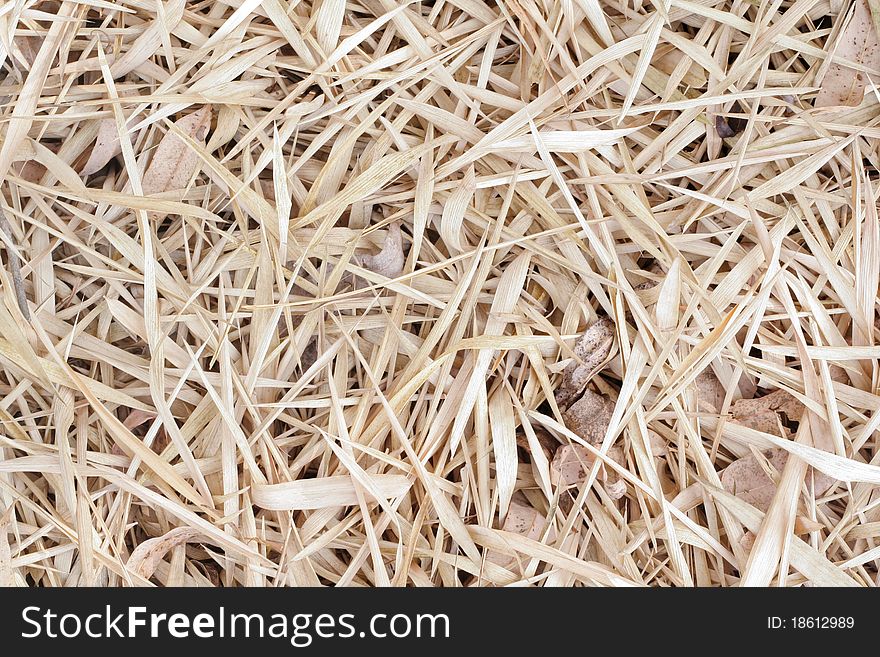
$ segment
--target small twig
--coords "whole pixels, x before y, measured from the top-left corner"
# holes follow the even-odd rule
[[[25,319],[30,321],[30,314],[26,296],[24,283],[22,277],[20,264],[17,255],[13,249],[9,247],[9,244],[14,244],[13,234],[10,225],[1,206],[0,208],[0,231],[6,238],[9,242],[7,246],[7,258],[9,271],[15,292],[18,305]]]

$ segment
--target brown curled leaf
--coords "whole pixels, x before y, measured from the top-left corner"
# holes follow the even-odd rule
[[[709,368],[701,372],[696,378],[695,382],[697,390],[698,406],[700,411],[712,413],[719,413],[723,405],[726,393],[724,388],[714,373]]]
[[[586,389],[582,397],[563,413],[563,421],[568,428],[589,443],[598,444],[603,440],[611,419],[614,408],[614,402],[604,396]]]
[[[132,430],[143,424],[156,418],[157,414],[151,411],[145,411],[138,409],[133,409],[128,415],[123,422],[124,426],[130,430]]]
[[[725,118],[720,115],[715,115],[715,130],[719,137],[724,138],[734,137],[737,133]]]
[[[161,193],[166,191],[183,189],[196,171],[200,161],[197,153],[181,138],[174,131],[169,130],[162,139],[143,177],[142,188],[144,196]],[[212,113],[210,105],[205,106],[177,120],[174,125],[182,132],[203,146],[211,124]]]
[[[584,481],[595,459],[594,455],[581,445],[573,444],[569,444],[558,447],[550,465],[550,474],[551,482],[554,486],[566,488],[575,485]]]
[[[502,530],[519,534],[535,540],[540,540],[546,525],[546,518],[530,505],[512,500],[509,509],[502,526]]]
[[[34,183],[39,183],[47,171],[45,165],[35,159],[27,159],[24,163],[18,175],[24,180]],[[45,147],[50,151],[57,154],[61,147],[61,142],[50,142],[40,144]]]
[[[763,457],[777,474],[777,480],[768,476],[758,459],[751,454],[735,460],[721,473],[721,481],[724,489],[762,511],[767,511],[776,492],[778,476],[788,459],[788,452],[780,448],[774,448],[763,452]],[[836,481],[832,478],[811,468],[815,496],[823,495]],[[811,479],[808,475],[807,479],[808,485]]]
[[[188,527],[179,527],[171,530],[162,536],[150,539],[137,546],[130,556],[126,566],[131,571],[146,579],[150,579],[168,551],[179,545],[202,540],[204,536],[202,531]]]
[[[43,38],[39,36],[23,36],[14,40],[16,44],[19,48],[26,64],[29,71],[34,64],[43,41]]]
[[[548,460],[551,459],[553,454],[560,444],[558,440],[548,432],[539,428],[534,429],[537,441]],[[527,452],[530,452],[531,446],[527,437],[520,432],[517,436],[517,445]]]
[[[138,409],[133,409],[125,419],[123,423],[126,428],[133,430],[147,422],[151,422],[157,417],[157,413],[150,411],[145,411]],[[164,427],[160,427],[151,447],[156,453],[161,454],[170,443],[170,439],[168,437]],[[119,455],[125,454],[120,451]]]
[[[363,267],[388,278],[395,278],[402,273],[405,260],[403,249],[401,230],[399,222],[395,222],[390,225],[381,250],[377,255],[366,255],[361,258],[361,263]]]
[[[731,407],[732,422],[763,432],[784,437],[787,432],[780,430],[780,426],[784,427],[786,421],[799,421],[805,409],[804,405],[792,395],[786,391],[781,389],[759,398],[737,400]]]
[[[556,486],[566,488],[579,485],[584,483],[595,460],[594,455],[582,445],[572,444],[559,446],[550,465],[551,483]],[[603,465],[599,471],[599,477],[607,494],[613,499],[618,499],[624,495],[626,490],[625,483],[615,471]],[[608,457],[618,463],[622,463],[624,459],[622,449],[613,446],[608,452]]]
[[[569,407],[579,396],[591,379],[609,361],[614,343],[614,324],[609,318],[602,317],[589,327],[578,341],[574,348],[575,360],[565,368],[561,385],[555,392],[556,402],[562,410]]]
[[[316,361],[318,357],[317,342],[317,338],[312,338],[300,355],[300,360],[301,368],[303,372],[307,371]]]
[[[511,500],[507,513],[501,527],[502,530],[524,536],[533,540],[539,541],[543,538],[547,522],[546,517],[532,506],[522,493],[517,492]],[[500,552],[496,550],[488,550],[485,560],[515,572],[519,570],[518,565],[522,559],[513,555]],[[551,527],[549,533],[548,540],[555,540],[555,533]]]
[[[100,123],[96,140],[88,159],[80,172],[81,175],[92,175],[96,173],[109,163],[114,157],[121,153],[121,145],[115,119],[103,119]]]

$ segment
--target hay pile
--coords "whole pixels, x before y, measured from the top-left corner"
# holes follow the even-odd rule
[[[5,5],[0,20],[5,77],[2,83],[0,336],[0,584],[41,586],[96,585],[276,586],[873,585],[878,582],[880,375],[876,304],[880,271],[880,227],[877,214],[880,56],[872,8],[863,0],[641,0],[259,1],[27,0]]]

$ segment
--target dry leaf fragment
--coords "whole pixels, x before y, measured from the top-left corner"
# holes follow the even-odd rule
[[[171,530],[162,536],[150,539],[137,546],[130,556],[126,566],[129,570],[147,579],[151,577],[167,552],[177,546],[198,540],[203,540],[203,534],[200,530],[189,527],[179,527]]]
[[[560,388],[556,390],[556,400],[561,409],[565,409],[577,399],[591,379],[609,360],[614,342],[614,324],[609,318],[602,317],[589,327],[578,341],[573,350],[576,358],[563,372],[563,379]]]
[[[110,162],[113,158],[121,153],[121,145],[115,119],[103,119],[100,123],[95,143],[87,161],[80,171],[81,175],[92,175],[100,170]]]
[[[300,355],[300,360],[301,368],[303,372],[307,371],[316,361],[318,357],[317,338],[315,337],[310,340]]]
[[[593,392],[589,390],[585,390],[581,398],[563,413],[563,420],[566,426],[579,436],[589,443],[596,444],[600,443],[603,439],[610,423],[614,408],[614,402],[604,396]]]
[[[34,183],[39,183],[42,178],[46,173],[47,169],[43,164],[35,159],[27,159],[24,163],[18,175],[24,180]],[[57,154],[61,147],[61,142],[48,142],[50,143],[40,144],[44,146],[50,151]]]
[[[547,518],[532,506],[522,493],[518,492],[512,498],[506,515],[501,528],[504,531],[518,534],[537,541],[542,540],[547,523]],[[509,570],[518,571],[516,567],[520,560],[515,556],[499,552],[495,550],[489,550],[486,555],[486,560]],[[550,541],[555,540],[555,533],[551,527],[548,537]]]
[[[695,381],[697,389],[698,405],[699,410],[712,413],[720,413],[726,395],[726,391],[711,369],[705,369],[697,376]]]
[[[509,509],[502,526],[502,530],[519,534],[535,540],[540,540],[546,525],[546,518],[530,505],[514,500],[510,503]]]
[[[559,446],[551,463],[551,482],[554,486],[566,488],[583,484],[595,460],[594,455],[582,445],[572,444]],[[603,465],[600,471],[600,477],[606,492],[611,499],[618,499],[624,495],[626,490],[625,482],[621,479],[617,473]],[[608,452],[608,458],[620,464],[624,459],[622,449],[613,446]]]
[[[157,417],[157,413],[153,411],[145,411],[138,409],[132,409],[123,422],[124,426],[132,431],[138,427],[148,422],[152,422]],[[164,428],[160,427],[151,447],[155,452],[161,454],[170,443],[170,440]],[[119,455],[123,455],[125,453],[118,449]]]
[[[173,131],[169,130],[164,136],[159,144],[142,181],[142,190],[145,197],[166,191],[182,189],[186,186],[198,167],[200,157],[188,144]],[[204,145],[211,124],[212,114],[210,105],[205,105],[200,109],[177,120],[174,126],[198,143]]]
[[[747,455],[731,463],[721,474],[721,481],[724,488],[741,499],[765,512],[769,507],[777,487],[776,482],[768,476],[754,455]],[[764,453],[770,464],[777,473],[781,472],[787,459],[787,451],[777,448]]]
[[[732,422],[763,432],[784,437],[787,432],[780,432],[780,425],[784,426],[786,421],[799,421],[804,411],[804,405],[788,392],[781,389],[759,398],[737,400],[731,407]]]
[[[756,457],[750,454],[731,463],[721,474],[722,486],[728,491],[762,511],[767,511],[771,503],[777,487],[777,482],[768,475]],[[763,452],[763,456],[777,473],[781,472],[788,458],[788,452],[780,447]],[[836,480],[811,468],[815,496],[821,495],[831,488]],[[808,475],[807,482],[811,481]]]
[[[393,222],[390,226],[382,248],[378,254],[362,256],[361,261],[363,267],[389,278],[395,278],[402,273],[405,260],[403,249],[401,230],[399,222]]]
[[[559,446],[550,464],[551,483],[555,486],[566,488],[584,481],[595,459],[592,453],[581,445],[573,444]]]
[[[132,430],[143,424],[156,418],[157,414],[151,411],[145,411],[138,409],[133,409],[124,420],[123,425],[130,430]]]
[[[695,381],[697,391],[698,409],[702,412],[716,414],[721,412],[726,394],[726,390],[711,368],[707,368],[698,375]],[[756,386],[751,377],[741,374],[735,393],[745,399],[751,399],[755,394]]]
[[[841,38],[834,54],[836,59],[843,59],[860,65],[874,71],[880,70],[880,46],[867,0],[856,0],[854,13]],[[868,79],[867,75],[847,66],[836,63],[830,65],[823,79],[815,101],[815,107],[844,106],[857,106],[861,104]]]
[[[549,460],[560,444],[558,440],[548,432],[539,428],[535,428],[534,432],[538,443]],[[528,453],[532,449],[526,436],[521,433],[517,435],[517,445]]]

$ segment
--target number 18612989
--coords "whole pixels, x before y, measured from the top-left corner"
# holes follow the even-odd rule
[[[786,617],[770,616],[767,620],[769,629],[853,629],[856,622],[853,617],[845,616],[798,616]]]

